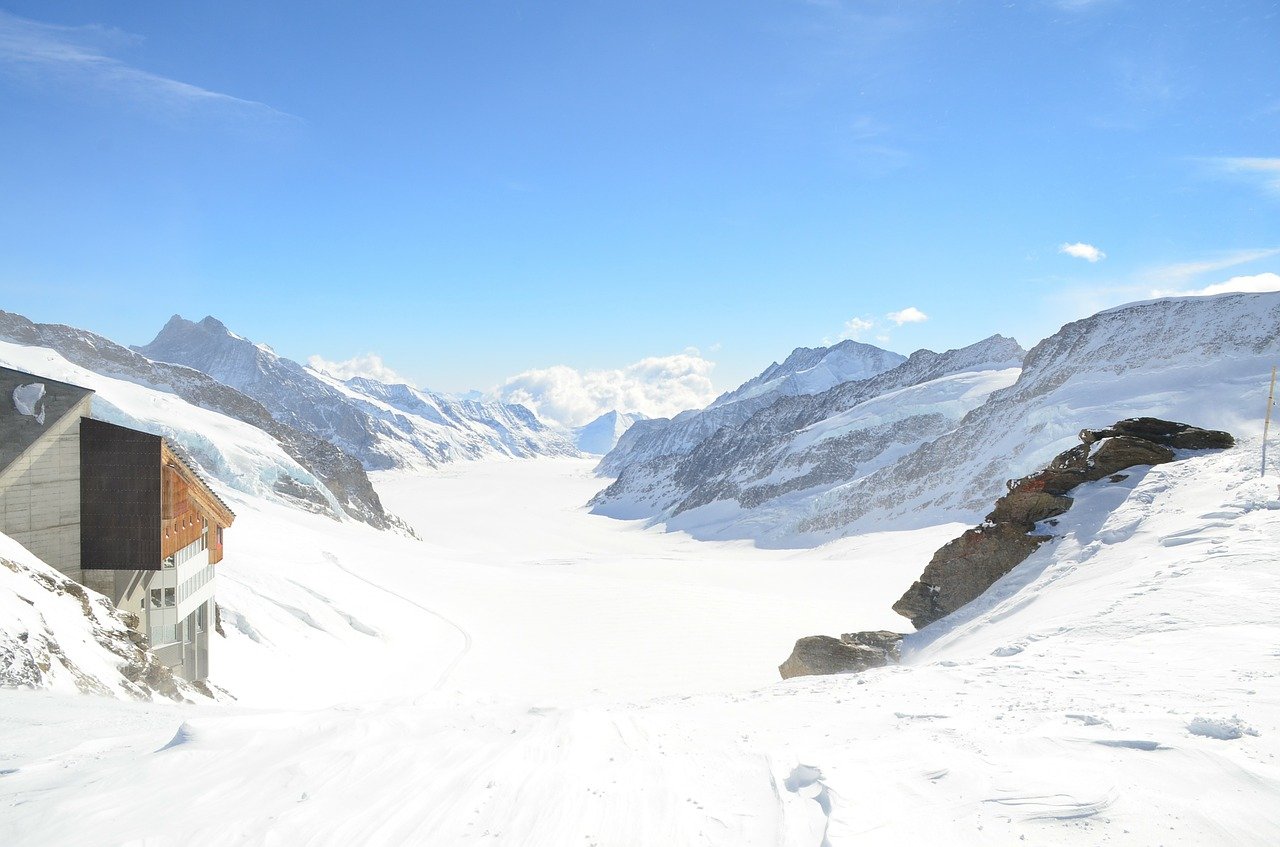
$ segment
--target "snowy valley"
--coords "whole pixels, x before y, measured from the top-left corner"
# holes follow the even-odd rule
[[[94,390],[95,417],[169,438],[236,514],[218,580],[211,697],[182,687],[180,703],[122,684],[127,623],[90,592],[84,602],[55,587],[58,576],[6,538],[0,552],[0,610],[0,662],[49,667],[0,692],[0,844],[161,843],[616,845],[1065,844],[1271,844],[1280,839],[1280,547],[1280,476],[1259,477],[1268,374],[1280,350],[1280,294],[1233,294],[1135,303],[1069,324],[1028,351],[1002,335],[953,350],[900,355],[851,342],[798,351],[705,408],[658,420],[611,413],[575,433],[556,430],[522,407],[454,398],[361,378],[342,380],[295,363],[207,318],[197,324],[174,317],[152,344],[130,349],[80,331],[0,314],[0,365]],[[1081,485],[1038,549],[972,603],[916,633],[892,607],[940,546],[980,519],[1011,480],[1075,443],[1079,430],[1146,414],[1231,431],[1237,444]],[[882,629],[906,632],[900,663],[859,673],[778,680],[778,664],[800,636]],[[136,793],[180,814],[138,814]],[[49,661],[53,641],[75,662]]]

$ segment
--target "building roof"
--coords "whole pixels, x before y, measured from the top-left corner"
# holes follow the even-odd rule
[[[73,410],[87,397],[93,394],[92,390],[14,369],[0,367],[0,473],[5,470]]]

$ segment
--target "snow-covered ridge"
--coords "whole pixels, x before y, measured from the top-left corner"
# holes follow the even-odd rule
[[[151,343],[135,349],[151,358],[195,368],[261,402],[278,421],[332,442],[358,458],[368,470],[434,467],[454,460],[498,456],[578,455],[576,449],[560,433],[542,423],[525,407],[501,403],[468,401],[362,378],[344,381],[277,355],[270,348],[236,335],[217,319],[208,316],[196,324],[175,314]]]
[[[773,363],[759,375],[717,398],[710,406],[720,406],[767,394],[776,397],[819,393],[841,383],[869,378],[901,364],[907,358],[899,354],[852,340],[846,340],[829,347],[817,348],[797,348],[781,363]]]
[[[719,426],[681,454],[661,454],[624,464],[616,481],[591,502],[596,512],[616,517],[656,518],[701,537],[742,537],[770,543],[790,543],[795,517],[803,514],[826,492],[879,470],[923,443],[946,432],[993,391],[1014,382],[1024,352],[1013,339],[996,336],[966,347],[939,354],[921,349],[895,367],[870,378],[843,383],[815,395],[781,396],[735,425]]]

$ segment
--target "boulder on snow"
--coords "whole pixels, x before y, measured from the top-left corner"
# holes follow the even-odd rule
[[[936,552],[920,577],[892,607],[894,611],[910,619],[917,630],[951,613],[979,596],[995,582],[1023,561],[1043,543],[1051,538],[1047,535],[1029,535],[1023,525],[1012,523],[983,524],[971,529],[946,544]]]
[[[1230,433],[1223,431],[1207,430],[1187,424],[1148,417],[1140,417],[1119,421],[1111,427],[1101,430],[1083,430],[1080,435],[1081,441],[1088,444],[1103,438],[1118,436],[1129,436],[1175,449],[1227,449],[1234,446],[1234,438]]]
[[[855,673],[886,665],[897,659],[897,643],[903,637],[895,633],[857,633],[856,635],[891,636],[894,641],[891,650],[883,640],[867,643],[857,643],[822,635],[804,637],[797,641],[790,656],[779,667],[781,678],[787,679],[798,676]]]

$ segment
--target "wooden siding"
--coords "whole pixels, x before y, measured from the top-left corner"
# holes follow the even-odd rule
[[[199,539],[202,533],[209,532],[207,541],[210,562],[215,564],[221,561],[223,555],[222,534],[220,530],[231,525],[235,516],[220,499],[209,489],[195,472],[165,442],[163,449],[162,490],[162,552],[166,558]]]

